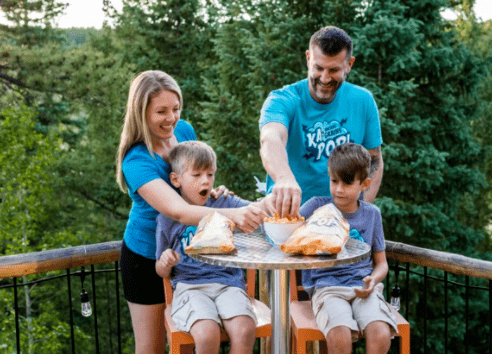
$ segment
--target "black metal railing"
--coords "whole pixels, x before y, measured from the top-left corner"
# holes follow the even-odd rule
[[[14,294],[13,298],[15,325],[15,348],[12,349],[17,353],[24,352],[31,352],[33,348],[20,349],[27,347],[21,345],[21,310],[27,306],[22,299],[22,289],[29,287],[33,287],[46,282],[55,282],[59,279],[66,279],[65,287],[60,284],[59,288],[61,292],[65,292],[67,297],[66,304],[66,319],[69,326],[69,341],[64,348],[62,352],[81,353],[122,352],[121,310],[120,301],[120,286],[118,261],[115,261],[113,269],[96,269],[94,264],[90,264],[90,271],[85,271],[84,267],[77,271],[70,269],[64,271],[52,272],[58,274],[34,280],[27,280],[25,276],[22,278],[17,277],[0,280],[0,291],[5,290],[12,289]],[[90,304],[92,309],[92,313],[90,317],[86,318],[81,317],[80,312],[77,308],[75,302],[80,306],[80,299],[79,295],[83,286],[79,287],[72,279],[90,277]],[[104,310],[109,311],[110,315],[106,315],[106,319],[111,318],[111,313],[116,313],[116,322],[110,323],[116,327],[116,333],[109,333],[109,345],[105,350],[101,351],[100,342],[100,325],[98,321],[99,312]],[[113,296],[106,303],[106,309],[98,309],[97,283],[96,278],[102,274],[108,275],[112,277],[111,284],[111,292]],[[84,327],[88,328],[87,323],[92,322],[92,335],[93,343],[91,347],[77,348],[74,327],[80,326],[82,318],[86,322]],[[75,324],[75,315],[80,318],[79,323]],[[115,339],[116,345],[112,344]]]
[[[452,254],[422,249],[389,241],[387,250],[390,267],[390,273],[386,279],[386,296],[388,300],[391,295],[391,288],[401,281],[402,274],[404,277],[401,312],[411,325],[411,341],[412,353],[492,353],[492,262],[483,261]],[[398,246],[400,250],[393,252]]]
[[[14,311],[15,323],[15,337],[0,337],[7,352],[44,352],[38,348],[29,347],[25,342],[39,344],[43,338],[35,338],[29,342],[26,338],[28,330],[22,323],[28,320],[20,315],[28,306],[26,298],[28,293],[39,284],[54,283],[61,279],[66,279],[65,285],[60,284],[55,291],[62,294],[48,299],[56,303],[59,308],[66,312],[64,321],[68,323],[69,335],[57,337],[59,352],[84,353],[133,352],[133,334],[127,306],[122,306],[122,295],[118,265],[120,241],[100,244],[5,257],[0,257],[0,292],[9,290],[13,292],[12,311],[5,309],[4,318]],[[388,241],[387,254],[390,265],[390,273],[386,279],[386,296],[389,301],[392,294],[391,290],[397,283],[401,288],[401,312],[411,325],[411,341],[412,353],[492,353],[492,295],[491,291],[492,277],[492,263],[456,255],[422,249]],[[91,318],[82,317],[77,307],[80,292],[84,287],[84,279],[91,277],[88,288],[93,312]],[[64,293],[69,298],[63,304],[60,299]],[[363,352],[363,345],[358,345],[356,352]],[[34,311],[39,315],[41,305]],[[72,280],[80,279],[80,285]],[[394,344],[391,352],[397,352]],[[84,268],[90,266],[90,272]],[[255,352],[260,352],[257,345]]]

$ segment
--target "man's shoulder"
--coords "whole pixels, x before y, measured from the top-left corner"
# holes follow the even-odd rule
[[[364,87],[354,84],[347,82],[345,82],[343,86],[343,90],[344,94],[352,97],[358,97],[366,99],[373,99],[373,95],[371,91]]]
[[[294,99],[300,100],[302,96],[303,91],[307,89],[308,85],[307,84],[307,79],[303,79],[295,83],[283,86],[282,88],[274,90],[270,93],[270,97],[275,98],[282,98],[291,100]]]

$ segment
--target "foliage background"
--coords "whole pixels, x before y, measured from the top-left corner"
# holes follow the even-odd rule
[[[244,198],[257,199],[253,177],[266,178],[259,156],[258,114],[268,92],[307,77],[305,53],[312,32],[328,24],[344,28],[353,37],[356,62],[347,80],[370,89],[378,104],[383,132],[384,180],[376,203],[382,210],[386,239],[413,245],[490,260],[491,138],[492,107],[491,52],[491,22],[478,22],[471,11],[473,0],[330,0],[208,1],[190,0],[126,0],[120,13],[110,6],[106,15],[114,21],[114,26],[105,25],[102,29],[56,29],[50,24],[66,6],[58,0],[0,0],[0,10],[11,22],[0,25],[0,139],[3,148],[0,157],[0,256],[122,239],[131,200],[119,191],[115,182],[115,159],[130,80],[140,71],[160,68],[175,77],[183,90],[185,103],[182,118],[192,123],[200,139],[212,144],[218,155],[217,183],[226,185]],[[24,286],[22,309],[23,352],[69,352],[65,293],[54,296],[56,285]],[[107,309],[99,318],[106,331],[101,337],[103,351],[114,352],[113,294],[114,279],[105,274],[97,280],[98,301]],[[429,319],[436,331],[429,335],[427,349],[442,352],[443,285],[434,283],[428,290]],[[453,287],[450,308],[453,326],[449,339],[455,352],[464,352],[463,288]],[[486,343],[481,313],[488,310],[485,294],[478,292],[472,304],[469,332],[477,335],[469,352],[481,353]],[[12,292],[0,289],[5,316],[1,317],[0,348],[14,352],[12,304]],[[421,291],[410,293],[413,352],[424,351]],[[77,347],[92,348],[94,340],[90,323],[77,316]],[[124,352],[132,352],[134,346],[126,307],[123,311]],[[444,21],[439,12],[449,6],[461,14],[457,21]],[[411,276],[411,289],[423,289],[421,277]],[[73,284],[74,302],[80,286]],[[482,282],[471,279],[472,286]],[[40,278],[32,275],[24,281]]]

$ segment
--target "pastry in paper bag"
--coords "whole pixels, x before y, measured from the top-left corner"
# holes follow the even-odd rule
[[[235,247],[233,241],[232,233],[235,227],[234,222],[218,212],[211,212],[200,221],[197,227],[196,233],[189,245],[185,249],[185,254],[227,254],[235,251]]]
[[[285,253],[311,255],[334,254],[339,253],[343,248],[349,237],[350,228],[348,223],[334,204],[330,203],[315,210],[305,223],[295,230],[292,236],[279,248]]]

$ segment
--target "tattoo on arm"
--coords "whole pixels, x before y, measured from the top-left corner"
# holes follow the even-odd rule
[[[371,154],[371,159],[370,176],[373,176],[375,172],[379,169],[380,165],[380,160],[379,155],[380,157],[380,152],[381,148],[379,147],[370,150],[374,151],[376,151],[379,153],[376,155]]]

